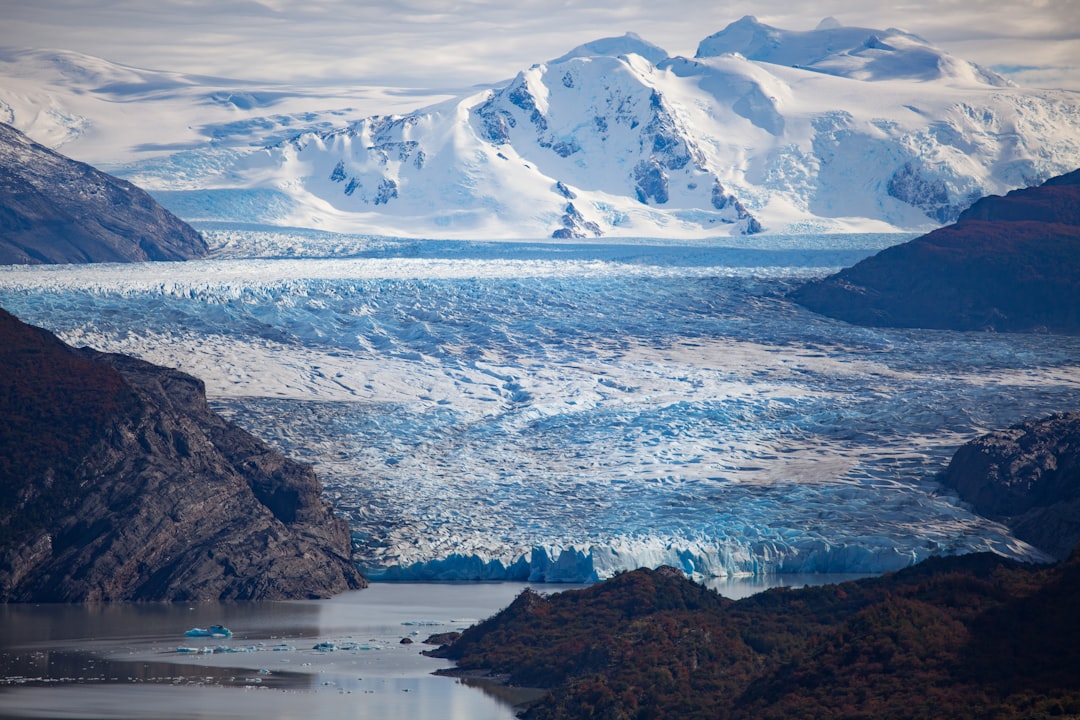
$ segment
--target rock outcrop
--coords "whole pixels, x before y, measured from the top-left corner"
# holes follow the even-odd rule
[[[1014,191],[1004,197],[992,196],[976,201],[957,222],[909,242],[885,250],[841,272],[797,289],[790,297],[811,310],[855,324],[874,326],[1010,332],[1080,333],[1080,170],[1049,180],[1040,187]]]
[[[1066,558],[1080,540],[1080,413],[1072,412],[1028,422],[982,436],[962,446],[955,454],[940,479],[945,486],[953,489],[979,513],[1009,526],[1017,537],[1060,559]]]
[[[209,249],[199,233],[162,207],[145,192],[130,183],[68,158],[34,142],[10,126],[0,122],[0,264],[84,263],[91,262],[132,262],[152,260],[185,260],[205,255]]]
[[[207,405],[202,382],[188,375],[125,356],[71,348],[43,329],[28,326],[0,309],[0,475],[0,601],[65,602],[321,598],[365,584],[351,562],[351,536],[345,521],[334,515],[311,468],[291,461],[213,412]]]

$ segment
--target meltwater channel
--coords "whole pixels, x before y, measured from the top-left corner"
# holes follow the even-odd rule
[[[188,263],[0,268],[0,306],[74,344],[135,355],[200,376],[216,409],[293,457],[314,464],[334,504],[351,522],[359,564],[372,580],[523,580],[531,582],[587,582],[642,565],[673,564],[702,579],[781,573],[867,573],[897,569],[934,554],[989,550],[1035,560],[1042,555],[940,489],[934,479],[957,446],[979,433],[1075,406],[1080,391],[1080,338],[860,328],[814,315],[784,298],[792,288],[908,238],[876,235],[799,236],[674,243],[643,240],[593,243],[416,241],[207,227],[216,257]]]

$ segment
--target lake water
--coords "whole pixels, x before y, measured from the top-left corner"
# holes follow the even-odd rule
[[[380,583],[324,601],[242,603],[67,605],[0,604],[0,718],[112,719],[151,718],[181,720],[208,718],[406,720],[509,720],[515,717],[515,704],[530,696],[507,688],[478,685],[432,673],[453,663],[420,655],[424,639],[433,634],[462,629],[506,607],[527,585],[509,582],[438,584]],[[717,581],[713,588],[727,597],[740,598],[779,584],[792,587],[851,579],[855,576],[792,575]],[[222,624],[234,631],[232,639],[186,638],[186,629]],[[177,652],[179,648],[229,648],[232,652]],[[314,650],[316,643],[331,642],[339,648],[329,652]],[[580,586],[555,586],[559,590]]]
[[[465,685],[456,679],[431,675],[451,663],[422,656],[423,640],[431,634],[461,629],[507,605],[525,587],[517,583],[430,585],[379,584],[325,601],[213,604],[121,604],[97,606],[0,605],[0,717],[57,718],[304,718],[494,720],[514,718],[514,707],[505,699]],[[234,630],[230,639],[192,638],[183,635],[188,628],[222,624]],[[180,653],[177,648],[227,647],[236,652]],[[338,649],[327,653],[312,648],[320,642],[334,642]]]

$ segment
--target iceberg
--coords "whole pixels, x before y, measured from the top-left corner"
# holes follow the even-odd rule
[[[208,628],[200,628],[196,627],[186,631],[185,635],[189,637],[232,637],[232,631],[221,625],[212,625]]]

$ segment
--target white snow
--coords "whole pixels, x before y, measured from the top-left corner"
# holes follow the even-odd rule
[[[1021,89],[906,32],[825,24],[814,31],[787,31],[746,18],[703,40],[697,58],[672,57],[636,34],[601,39],[519,72],[511,82],[452,96],[395,94],[391,88],[274,86],[125,67],[60,50],[10,53],[0,63],[0,116],[39,141],[123,176],[151,191],[168,207],[187,220],[257,223],[413,238],[541,238],[563,230],[579,236],[693,238],[735,236],[754,229],[750,216],[770,234],[924,231],[950,221],[975,198],[1033,184],[1080,166],[1080,92]]]

